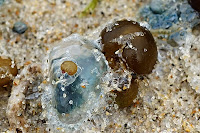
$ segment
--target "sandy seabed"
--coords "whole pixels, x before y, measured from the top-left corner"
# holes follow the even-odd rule
[[[47,81],[46,72],[42,70],[45,58],[49,53],[52,47],[63,39],[74,33],[77,33],[90,39],[96,40],[99,36],[100,32],[108,22],[115,20],[126,19],[141,21],[141,19],[138,15],[138,9],[149,1],[129,0],[100,0],[94,12],[80,18],[80,13],[90,1],[88,0],[21,0],[9,0],[0,6],[0,55],[9,57],[14,60],[19,72],[18,76],[14,80],[15,85],[13,86],[11,91],[2,89],[0,93],[0,132],[35,132],[39,133],[48,132],[72,132],[54,124],[45,114],[48,112],[41,102],[41,96],[45,88],[44,85]],[[171,46],[164,40],[160,39],[155,35],[154,37],[157,43],[158,51],[159,54],[157,63],[152,73],[146,76],[139,84],[139,92],[137,97],[133,102],[133,106],[120,110],[105,104],[105,109],[99,109],[99,114],[95,116],[92,120],[85,121],[82,126],[73,130],[73,132],[112,132],[127,133],[131,132],[142,133],[160,132],[164,133],[179,132],[191,132],[198,133],[200,130],[200,76],[200,62],[199,58],[200,52],[200,36],[192,34],[192,32],[187,34],[185,38],[180,42],[185,42],[181,45],[176,47]],[[28,30],[23,34],[18,34],[12,31],[13,24],[18,21],[22,21],[28,26]]]

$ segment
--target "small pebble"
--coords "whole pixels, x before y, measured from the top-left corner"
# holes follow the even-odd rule
[[[19,34],[23,34],[28,28],[26,24],[22,22],[17,22],[14,24],[13,31],[14,32],[15,32]]]
[[[1,57],[0,55],[0,87],[2,87],[9,84],[12,80],[11,81],[10,74],[13,76],[16,76],[18,72],[16,65],[13,66],[12,61],[11,59],[6,57]]]
[[[165,5],[163,0],[152,0],[152,2],[150,4],[150,8],[153,13],[158,14],[162,14],[165,10]]]

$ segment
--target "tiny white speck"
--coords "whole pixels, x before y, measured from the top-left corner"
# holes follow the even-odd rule
[[[52,82],[53,85],[56,84],[56,83],[53,79]]]
[[[144,48],[144,52],[147,52],[147,50],[148,49]]]
[[[98,85],[95,87],[98,89],[100,89],[100,86]]]
[[[60,90],[65,91],[65,88],[63,87],[60,88],[62,89]]]
[[[130,48],[134,50],[137,51],[137,48],[135,47]]]
[[[99,51],[96,49],[93,50],[95,53]]]
[[[70,99],[69,104],[73,104],[73,101],[71,100]]]
[[[14,61],[10,62],[12,63],[11,68],[14,68],[15,64],[14,65]]]
[[[63,93],[63,97],[66,98],[67,94],[66,96],[66,93]]]
[[[116,23],[115,23],[116,26],[120,24]]]
[[[119,55],[119,50],[115,51],[116,56],[118,53]]]

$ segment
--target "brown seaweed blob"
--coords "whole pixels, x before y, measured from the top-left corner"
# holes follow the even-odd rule
[[[138,84],[136,80],[132,80],[131,83],[130,87],[124,90],[120,91],[115,91],[113,92],[117,95],[115,99],[116,102],[119,107],[119,108],[123,108],[131,106],[133,104],[133,100],[137,97],[138,91]]]
[[[200,12],[200,0],[188,0],[190,5],[191,5],[192,8],[199,12]]]
[[[157,59],[157,49],[155,41],[151,33],[145,28],[141,26],[137,22],[133,21],[125,20],[120,20],[122,21],[117,21],[103,29],[101,33],[101,42],[103,47],[102,50],[109,64],[109,65],[114,71],[125,66],[128,70],[133,71],[138,74],[149,74],[152,70],[153,69]]]
[[[61,69],[65,74],[65,72],[69,75],[71,76],[75,74],[77,71],[77,66],[74,62],[70,61],[64,61],[61,65]]]
[[[18,72],[16,65],[12,65],[12,61],[11,59],[6,57],[1,57],[0,55],[0,87],[2,87],[9,84],[10,82],[11,84],[12,78],[10,77],[15,76],[16,76]]]

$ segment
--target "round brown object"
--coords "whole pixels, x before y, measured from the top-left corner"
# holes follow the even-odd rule
[[[131,84],[129,88],[125,90],[120,91],[116,91],[113,93],[116,93],[117,97],[115,99],[116,102],[119,107],[119,108],[123,108],[131,106],[133,104],[133,100],[137,97],[138,91],[138,85],[137,81],[133,79],[131,82]]]
[[[71,76],[75,74],[77,71],[77,66],[74,62],[70,61],[64,61],[61,65],[61,70],[64,72],[68,73],[68,75],[72,75]]]
[[[191,5],[192,8],[199,12],[200,12],[200,0],[188,0],[190,5]]]
[[[106,57],[111,68],[115,70],[119,69],[122,65],[126,64],[125,65],[128,69],[137,73],[138,74],[149,74],[152,70],[156,62],[157,58],[157,49],[155,41],[151,33],[145,28],[139,25],[140,24],[134,21],[123,20],[121,21],[117,21],[113,24],[103,29],[101,33],[101,41],[103,45],[103,47],[102,51]]]
[[[18,72],[16,65],[15,64],[13,69],[11,66],[12,66],[12,60],[10,58],[2,57],[0,55],[0,87],[3,87],[4,85],[8,85],[12,80],[10,76],[10,75],[12,76],[16,76]]]

